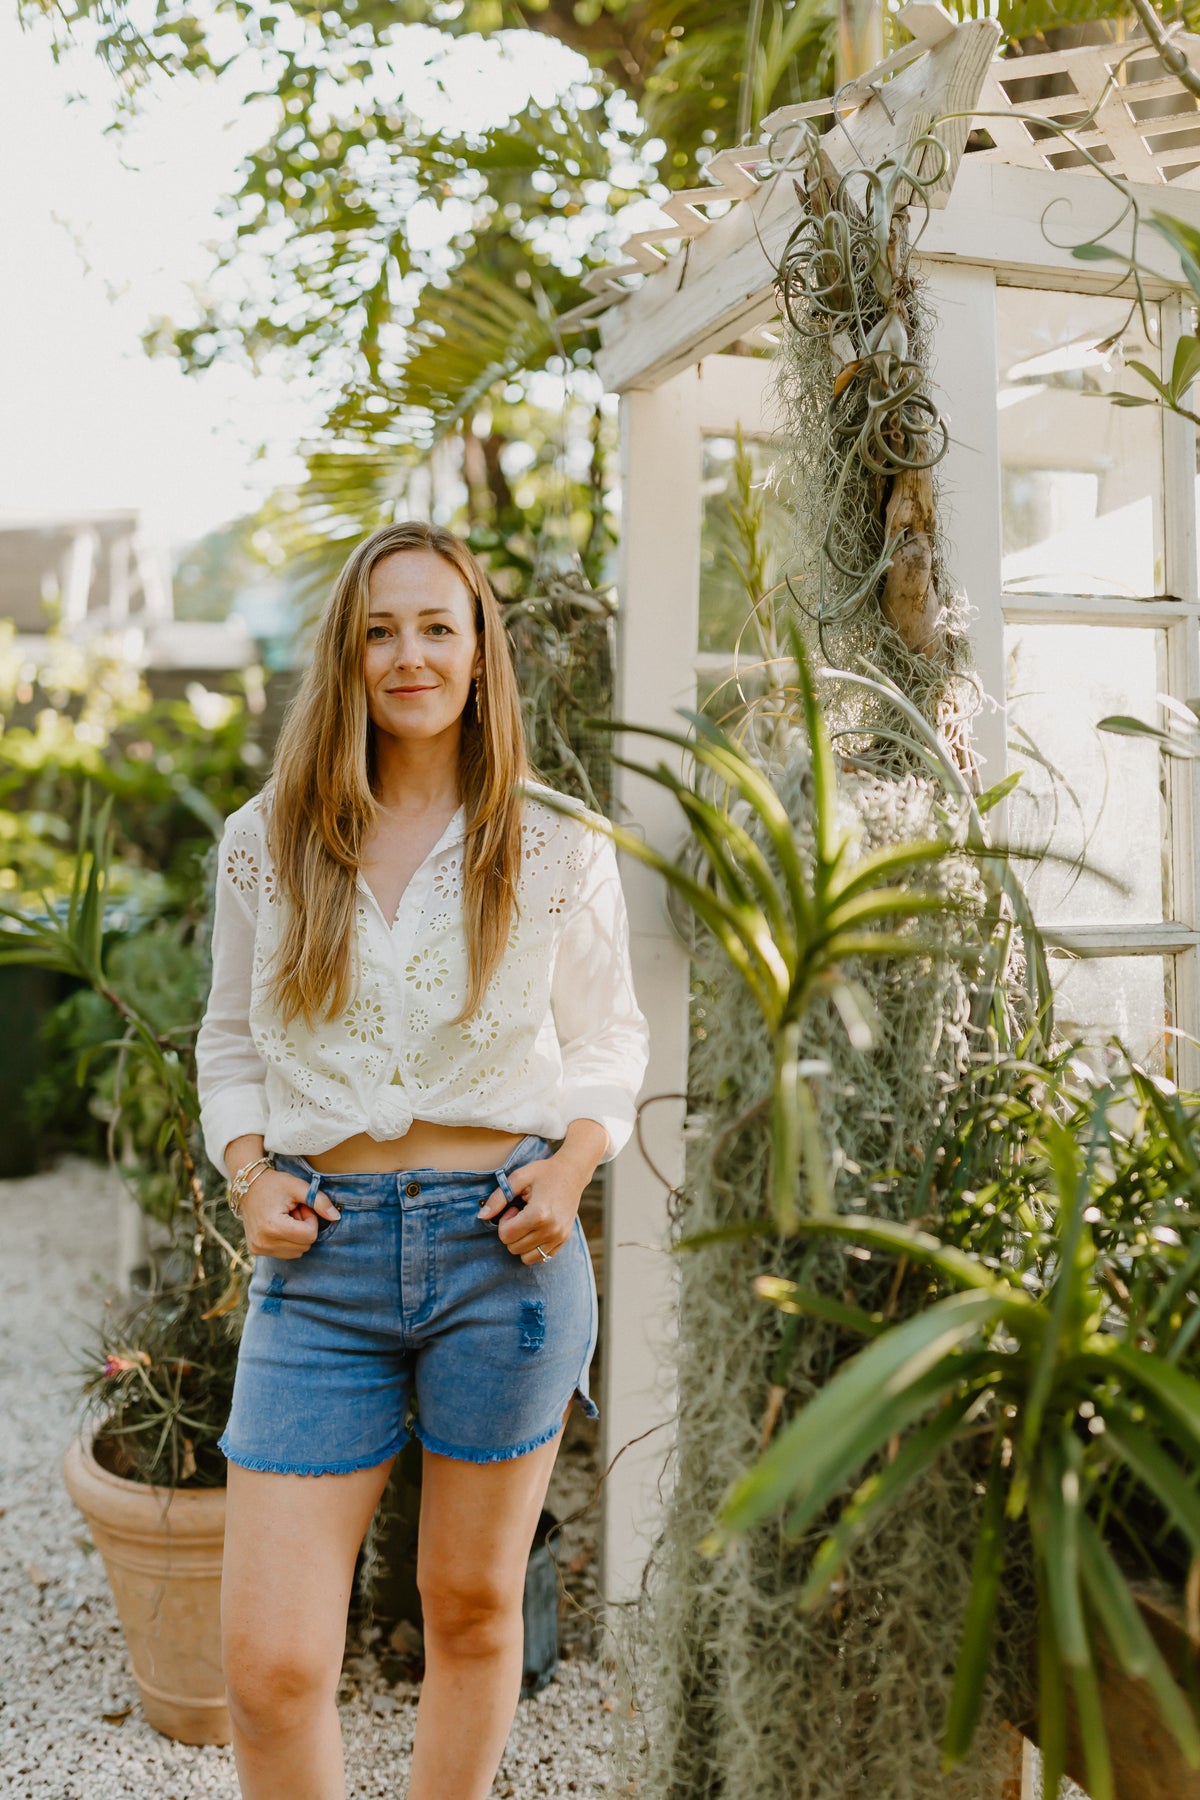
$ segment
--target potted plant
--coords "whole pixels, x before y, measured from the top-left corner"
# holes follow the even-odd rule
[[[147,1292],[124,1316],[104,1321],[82,1373],[87,1404],[82,1428],[67,1450],[63,1468],[68,1490],[85,1515],[105,1562],[147,1719],[163,1732],[192,1743],[226,1743],[231,1738],[220,1655],[220,1571],[224,1529],[224,1462],[216,1443],[227,1415],[236,1357],[238,1311],[251,1265],[228,1234],[231,1219],[220,1186],[193,1148],[197,1105],[190,1064],[194,1027],[165,1032],[113,982],[104,919],[112,850],[108,802],[93,822],[86,794],[72,891],[64,906],[37,911],[6,906],[0,942],[0,964],[35,965],[69,976],[105,998],[124,1029],[115,1044],[124,1083],[136,1091],[143,1117],[158,1115],[143,1154],[143,1202],[168,1225],[171,1239]]]

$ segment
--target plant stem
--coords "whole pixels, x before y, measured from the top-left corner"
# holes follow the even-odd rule
[[[1193,70],[1186,57],[1171,41],[1171,30],[1167,28],[1149,0],[1132,0],[1133,8],[1164,65],[1192,95],[1200,97],[1200,74]]]

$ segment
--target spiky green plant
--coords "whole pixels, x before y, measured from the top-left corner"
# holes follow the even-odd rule
[[[1117,1481],[1136,1482],[1200,1556],[1200,1379],[1178,1365],[1195,1334],[1197,1308],[1176,1305],[1200,1268],[1200,1209],[1171,1206],[1167,1231],[1182,1248],[1176,1279],[1113,1322],[1108,1294],[1095,1277],[1099,1231],[1114,1231],[1114,1185],[1107,1162],[1107,1096],[1101,1092],[1090,1107],[1084,1155],[1072,1126],[1051,1117],[1041,1131],[1053,1228],[1040,1260],[1041,1287],[1019,1257],[983,1259],[910,1224],[852,1215],[797,1220],[793,1229],[901,1259],[946,1292],[894,1326],[876,1314],[851,1320],[871,1341],[836,1373],[730,1490],[707,1546],[714,1554],[763,1521],[779,1516],[797,1537],[824,1526],[799,1603],[813,1609],[825,1601],[852,1551],[930,1470],[954,1439],[981,1436],[980,1472],[985,1488],[969,1603],[943,1743],[947,1769],[970,1747],[982,1699],[1010,1522],[1026,1520],[1039,1588],[1039,1732],[1047,1794],[1057,1794],[1066,1756],[1068,1688],[1075,1699],[1091,1800],[1113,1800],[1114,1790],[1093,1652],[1096,1628],[1103,1632],[1122,1671],[1150,1685],[1164,1721],[1192,1766],[1200,1766],[1200,1724],[1151,1637],[1096,1516],[1101,1498]],[[764,1296],[789,1313],[827,1315],[827,1298],[793,1281],[760,1283]],[[875,1465],[832,1522],[828,1508],[857,1472]],[[1137,1219],[1123,1246],[1131,1267],[1146,1223]],[[1170,1140],[1179,1136],[1164,1099]]]
[[[42,909],[0,904],[0,965],[35,965],[85,983],[115,1008],[127,1028],[119,1047],[150,1062],[167,1102],[157,1149],[164,1154],[173,1146],[191,1177],[195,1173],[188,1140],[191,1124],[199,1114],[195,1089],[176,1045],[154,1028],[149,1019],[111,984],[105,961],[106,899],[113,853],[112,798],[106,799],[93,819],[89,789],[84,790],[71,892],[64,905],[44,895]]]
[[[790,1230],[797,1221],[797,1174],[804,1170],[811,1211],[825,1217],[832,1211],[831,1189],[809,1080],[821,1070],[800,1060],[801,1020],[819,997],[829,1000],[855,1048],[869,1049],[873,1041],[869,999],[844,966],[855,958],[937,957],[952,953],[940,939],[920,936],[909,929],[919,920],[953,911],[957,903],[944,894],[917,890],[907,882],[963,848],[951,836],[889,846],[854,860],[855,835],[839,822],[835,762],[801,635],[793,624],[789,632],[800,692],[800,714],[811,775],[814,830],[811,857],[804,856],[782,801],[762,767],[729,735],[700,712],[680,709],[694,736],[614,721],[609,726],[684,751],[696,767],[690,781],[662,760],[653,766],[613,759],[671,792],[704,858],[703,872],[694,875],[634,832],[606,820],[600,826],[620,848],[656,871],[703,923],[753,995],[773,1047],[771,1201],[780,1229]]]

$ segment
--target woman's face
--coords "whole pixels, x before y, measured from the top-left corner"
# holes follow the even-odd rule
[[[483,670],[482,642],[475,628],[475,601],[462,577],[450,562],[433,550],[409,549],[390,553],[373,566],[369,579],[370,602],[364,662],[369,717],[377,729],[405,742],[425,741],[458,730],[473,678]]]

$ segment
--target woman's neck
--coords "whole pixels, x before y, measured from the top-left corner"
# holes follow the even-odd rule
[[[379,733],[375,742],[375,796],[381,807],[394,814],[418,817],[441,811],[451,812],[459,805],[460,794],[458,734],[444,733],[427,741],[405,742]]]

